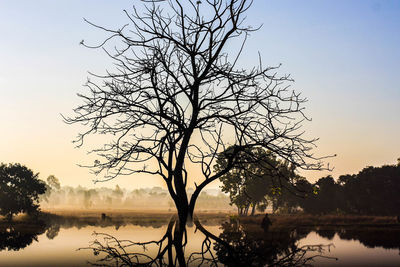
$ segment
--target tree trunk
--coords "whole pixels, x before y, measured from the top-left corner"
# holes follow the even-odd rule
[[[176,255],[177,259],[180,267],[186,267],[186,263],[184,254],[183,245],[183,238],[186,225],[185,224],[181,224],[179,220],[177,225],[176,223],[174,234],[174,241],[173,239]]]
[[[178,223],[184,227],[186,224],[189,212],[189,205],[187,197],[187,193],[186,191],[182,173],[182,164],[180,164],[175,171],[174,176],[174,185],[176,193],[176,196],[174,200],[178,213],[179,222]]]
[[[251,216],[254,216],[255,212],[256,204],[253,204],[252,207]]]
[[[184,196],[178,196],[175,202],[176,207],[178,214],[178,225],[181,227],[185,227],[187,221],[190,216],[189,215],[189,208],[187,200],[186,198],[186,202]]]
[[[277,204],[274,200],[272,204],[274,204],[272,206],[273,214],[275,214],[277,209]]]

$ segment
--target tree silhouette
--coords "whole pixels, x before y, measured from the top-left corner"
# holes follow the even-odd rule
[[[260,57],[259,65],[249,70],[239,67],[239,59],[249,34],[257,29],[244,24],[245,14],[253,2],[246,0],[185,1],[143,1],[143,14],[135,6],[132,13],[124,11],[129,23],[117,29],[107,28],[88,22],[95,27],[108,33],[109,37],[99,44],[91,46],[82,41],[83,45],[90,48],[102,48],[114,62],[116,67],[105,75],[95,75],[86,83],[89,93],[79,95],[85,102],[74,110],[76,115],[65,119],[66,123],[79,123],[86,126],[86,130],[79,135],[76,141],[79,147],[90,134],[105,134],[111,142],[93,151],[99,156],[92,166],[96,174],[104,173],[105,180],[121,175],[143,173],[160,176],[164,180],[177,209],[180,221],[184,225],[188,217],[192,217],[197,199],[202,189],[228,172],[236,165],[238,153],[250,148],[259,147],[270,151],[277,157],[284,159],[299,168],[308,169],[322,169],[322,164],[311,152],[315,139],[308,140],[303,137],[302,123],[306,118],[303,105],[307,100],[289,88],[290,76],[278,76],[277,67],[264,67]],[[219,153],[226,150],[229,145],[234,151],[228,159],[226,167],[215,173],[212,168]],[[195,189],[189,200],[187,189],[189,173],[196,165],[202,174],[195,178]],[[237,40],[241,45],[237,53],[228,53],[227,44]]]
[[[58,178],[53,175],[49,175],[47,179],[47,183],[49,187],[53,190],[60,190],[61,186],[60,182],[59,182]]]
[[[61,188],[61,185],[58,179],[58,178],[53,175],[49,175],[47,179],[46,180],[47,182],[45,183],[46,189],[45,193],[40,196],[40,198],[39,202],[45,201],[52,204],[58,204],[59,200],[52,199],[52,201],[50,201],[50,196],[60,192]]]
[[[340,189],[341,189],[339,184],[337,184],[331,176],[327,176],[319,179],[315,184],[318,189],[318,194],[313,194],[309,196],[312,200],[312,205],[306,206],[305,212],[308,212],[320,214],[321,213],[333,213],[337,211],[341,205],[340,206],[340,202],[343,201]]]
[[[0,166],[0,215],[6,216],[10,221],[13,215],[22,212],[32,213],[38,210],[39,206],[38,203],[39,195],[45,193],[46,189],[45,183],[38,179],[38,174],[34,174],[33,171],[22,165],[18,164],[12,164],[6,165],[2,163]]]
[[[400,215],[400,200],[398,196],[398,193],[400,189],[400,165],[385,165],[380,167],[366,167],[356,175],[346,177],[346,179],[340,179],[345,181],[342,185],[343,197],[346,201],[346,204],[343,208],[344,211],[349,213],[379,215]]]
[[[231,203],[237,206],[239,215],[247,215],[250,205],[252,208],[252,214],[254,214],[256,205],[265,201],[265,197],[272,190],[279,185],[280,175],[279,169],[280,161],[277,160],[272,153],[261,148],[252,148],[240,152],[236,157],[236,165],[227,173],[221,176],[220,180],[222,183],[222,191],[229,194]],[[214,166],[214,170],[218,172],[219,171],[225,169],[232,152],[234,148],[229,148],[219,155]]]
[[[317,214],[328,213],[341,213],[365,215],[382,215],[386,216],[390,215],[398,216],[400,213],[400,201],[398,194],[400,187],[400,165],[386,165],[379,167],[366,167],[357,174],[353,175],[341,175],[336,182],[331,176],[321,178],[313,185],[304,180],[303,187],[310,191],[313,187],[318,189],[316,194],[310,194],[305,198],[291,204],[300,206],[305,212]]]
[[[296,208],[298,204],[298,197],[304,197],[305,194],[311,192],[311,188],[307,189],[300,184],[306,179],[296,174],[294,165],[276,158],[273,153],[261,148],[251,148],[240,152],[236,157],[237,158],[236,165],[227,173],[220,177],[222,192],[229,193],[231,204],[238,206],[238,215],[247,215],[250,207],[252,207],[250,215],[254,215],[256,206],[263,211],[271,203],[274,212],[281,208],[288,212]],[[232,152],[232,148],[229,148],[219,155],[213,168],[217,171],[225,168],[229,157]]]

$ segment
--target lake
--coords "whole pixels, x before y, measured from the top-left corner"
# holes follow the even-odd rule
[[[192,266],[225,266],[265,266],[269,265],[288,266],[310,264],[314,266],[400,266],[400,230],[371,227],[359,229],[354,227],[341,228],[337,227],[313,228],[299,228],[283,229],[273,225],[266,231],[254,225],[242,225],[236,221],[226,221],[222,223],[205,219],[199,223],[187,227],[185,233],[187,242],[184,252],[186,261]],[[152,220],[150,216],[126,220],[110,218],[96,220],[77,218],[63,219],[59,217],[49,220],[38,226],[20,225],[1,225],[0,230],[0,266],[88,266],[88,261],[95,262],[109,254],[100,251],[115,245],[110,238],[135,242],[126,247],[127,251],[143,262],[151,258],[156,258],[161,250],[166,250],[169,244],[167,233],[173,233],[173,221],[163,217]],[[77,249],[86,248],[96,239],[101,242],[93,245],[91,249]],[[159,241],[164,237],[164,241],[157,243],[137,244],[150,241]],[[107,234],[110,236],[93,235],[94,232]],[[168,252],[162,258],[168,262]]]

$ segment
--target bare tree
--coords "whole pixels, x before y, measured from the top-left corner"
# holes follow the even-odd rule
[[[257,66],[249,70],[237,66],[249,33],[259,29],[244,25],[246,11],[250,8],[252,1],[245,0],[161,1],[143,1],[144,13],[133,7],[132,13],[125,11],[129,23],[118,29],[110,29],[88,22],[95,27],[104,31],[110,35],[100,44],[95,46],[84,45],[91,48],[102,48],[115,63],[115,69],[103,76],[97,75],[87,82],[88,93],[80,96],[85,102],[74,110],[77,115],[65,119],[67,123],[82,123],[88,128],[77,137],[78,146],[82,145],[86,136],[93,134],[104,134],[110,137],[111,142],[93,151],[102,157],[92,166],[97,174],[104,172],[106,180],[122,175],[141,173],[162,176],[178,211],[180,221],[184,226],[188,216],[192,217],[197,198],[203,188],[229,171],[236,163],[236,154],[248,148],[258,147],[267,149],[277,157],[285,160],[302,169],[322,169],[321,162],[310,152],[316,139],[308,140],[303,137],[302,122],[308,119],[303,112],[306,100],[289,88],[292,81],[289,76],[278,76],[277,67],[264,67],[260,58]],[[202,177],[195,177],[195,189],[189,200],[186,190],[189,175],[188,166],[200,166]],[[229,147],[234,147],[225,168],[217,172],[212,169],[218,154]],[[227,42],[239,41],[239,49],[234,55],[228,54]]]

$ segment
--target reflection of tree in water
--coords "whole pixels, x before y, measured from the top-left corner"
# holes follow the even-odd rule
[[[322,255],[326,246],[321,245],[297,246],[296,242],[301,238],[306,236],[309,232],[300,233],[296,231],[280,231],[264,232],[260,227],[250,230],[235,221],[225,222],[222,226],[223,232],[218,236],[211,233],[204,228],[197,219],[194,222],[197,230],[201,232],[204,236],[201,246],[201,250],[187,255],[183,254],[188,242],[186,228],[181,229],[176,218],[172,218],[168,225],[166,232],[161,239],[147,242],[135,242],[127,240],[119,240],[109,234],[96,233],[97,238],[87,249],[93,250],[94,255],[101,257],[94,265],[109,266],[177,266],[226,266],[305,266],[314,258]],[[306,252],[313,252],[313,256],[307,256]]]
[[[400,229],[393,229],[389,230],[380,228],[371,228],[369,229],[347,229],[343,231],[338,232],[340,238],[347,240],[357,240],[367,247],[372,248],[378,247],[382,247],[386,249],[400,249]]]
[[[306,266],[316,257],[322,257],[324,250],[331,245],[316,245],[298,246],[297,241],[307,235],[309,231],[300,232],[295,230],[285,229],[271,229],[265,232],[255,227],[255,225],[242,225],[236,220],[232,220],[222,225],[222,232],[219,237],[223,242],[216,242],[214,248],[220,262],[228,266]],[[307,252],[313,252],[313,256],[306,256]]]
[[[38,242],[38,236],[39,236],[45,233],[48,239],[54,239],[58,234],[60,230],[60,224],[55,223],[50,220],[43,219],[37,220],[33,220],[31,217],[28,221],[13,222],[9,222],[5,223],[0,221],[0,250],[12,250],[17,251],[23,249],[28,246],[32,244],[34,241]]]
[[[186,230],[185,228],[181,229],[177,223],[177,219],[173,217],[168,224],[166,232],[161,239],[147,242],[135,242],[128,240],[119,240],[113,236],[103,233],[93,233],[97,238],[101,238],[100,242],[98,239],[93,241],[90,247],[82,249],[89,249],[93,251],[94,255],[100,255],[101,258],[95,263],[92,265],[107,266],[176,266],[178,261],[182,260],[183,252],[183,248],[186,242],[182,243],[183,239],[187,240]],[[175,242],[180,241],[181,245],[174,251]],[[151,252],[151,248],[156,248],[155,254]],[[137,248],[141,248],[143,252],[137,252]]]
[[[47,238],[51,240],[55,238],[58,234],[60,230],[60,225],[56,224],[55,225],[51,225],[47,230],[46,234]]]
[[[57,237],[60,230],[62,228],[66,229],[74,227],[80,229],[88,226],[105,227],[114,226],[118,230],[121,226],[134,225],[157,228],[161,227],[167,223],[169,219],[163,220],[160,219],[155,221],[143,220],[143,218],[128,219],[122,218],[109,218],[103,221],[101,217],[95,218],[83,218],[71,216],[67,217],[44,213],[39,215],[39,217],[30,218],[30,217],[25,218],[21,221],[17,221],[11,222],[5,221],[0,218],[0,250],[19,250],[31,245],[34,241],[38,241],[38,236],[46,233],[46,237],[51,240]]]
[[[359,228],[330,228],[324,229],[324,228],[316,230],[316,233],[322,237],[327,238],[331,240],[337,233],[341,240],[354,240],[358,241],[366,247],[371,248],[381,247],[385,249],[400,249],[400,228],[366,227],[362,228],[358,227]]]
[[[27,229],[26,225],[20,225],[16,224],[9,223],[11,224],[0,224],[0,250],[12,250],[17,251],[26,247],[30,245],[34,241],[38,241],[37,236],[43,234],[46,230],[46,225],[43,223],[37,223],[31,226]]]
[[[315,232],[320,236],[329,240],[332,240],[334,238],[336,231],[331,229],[325,229],[321,228],[323,229],[317,229]]]
[[[235,219],[224,223],[221,228],[222,232],[217,236],[209,232],[200,222],[195,220],[196,235],[203,234],[202,245],[200,251],[188,253],[189,248],[186,248],[186,256],[184,252],[188,242],[186,228],[180,229],[177,222],[177,218],[172,218],[169,222],[161,220],[154,222],[137,218],[131,219],[114,218],[104,221],[100,218],[70,218],[59,216],[47,216],[36,222],[0,222],[0,250],[19,250],[31,245],[34,241],[38,241],[38,236],[46,234],[47,239],[56,239],[61,228],[69,228],[73,227],[80,229],[88,226],[107,227],[112,225],[117,228],[128,225],[138,225],[157,228],[163,225],[168,225],[164,236],[156,241],[144,242],[120,241],[109,235],[97,234],[98,241],[94,241],[90,249],[101,257],[100,264],[115,266],[115,262],[127,266],[166,266],[171,265],[188,266],[216,266],[220,265],[233,266],[257,266],[261,265],[296,266],[308,264],[311,260],[310,255],[323,255],[323,249],[328,247],[316,246],[309,246],[299,247],[297,241],[307,236],[311,231],[315,231],[318,235],[332,240],[336,233],[341,239],[350,240],[357,240],[367,247],[382,247],[386,249],[400,249],[400,228],[394,226],[390,228],[376,227],[350,228],[326,226],[322,227],[305,229],[299,228],[295,230],[272,225],[265,233],[258,224],[240,224]],[[314,253],[305,254],[310,251]]]

